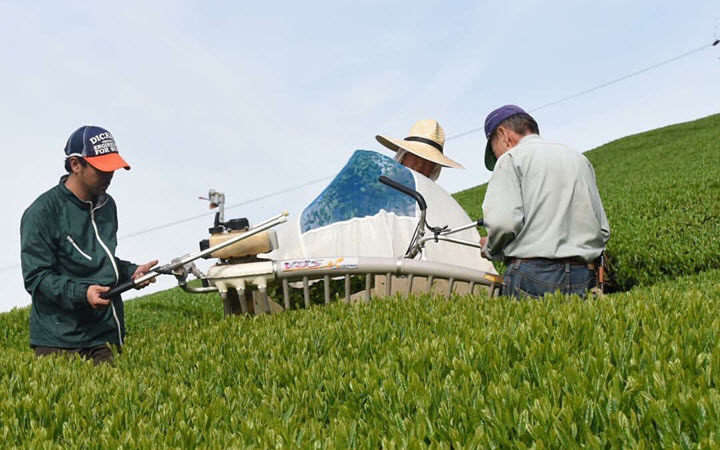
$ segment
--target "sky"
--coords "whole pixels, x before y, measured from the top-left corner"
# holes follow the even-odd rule
[[[23,212],[37,196],[54,186],[63,174],[64,145],[72,130],[89,123],[107,128],[114,134],[121,154],[133,168],[116,174],[109,191],[117,202],[120,225],[117,256],[140,263],[155,259],[165,262],[196,249],[212,221],[211,215],[143,234],[138,232],[209,212],[207,203],[197,199],[211,188],[225,192],[228,204],[249,203],[227,210],[227,217],[247,217],[254,223],[286,210],[297,214],[341,168],[356,148],[387,152],[373,138],[378,133],[402,139],[416,120],[435,117],[450,137],[481,126],[490,110],[509,102],[531,109],[679,55],[720,38],[720,2],[716,1],[473,1],[332,1],[312,2],[126,1],[25,2],[0,0],[0,147],[6,167],[0,185],[5,194],[0,237],[0,312],[31,303],[24,289],[20,267],[19,223]],[[630,79],[533,113],[545,137],[584,151],[631,134],[720,112],[720,45]],[[484,133],[478,132],[448,141],[444,153],[466,166],[464,170],[445,169],[437,182],[451,193],[486,182],[491,175],[483,166]],[[163,277],[152,288],[171,288],[175,279]],[[303,188],[268,196],[304,184]]]

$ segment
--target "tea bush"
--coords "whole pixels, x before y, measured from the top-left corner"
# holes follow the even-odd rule
[[[648,284],[720,266],[720,240],[717,236],[720,225],[720,114],[694,121],[666,127],[617,140],[585,153],[594,166],[601,195],[611,227],[611,239],[608,246],[612,265],[611,277],[618,289],[625,290],[637,284]],[[472,217],[482,217],[482,205],[487,185],[483,185],[454,195]]]
[[[126,302],[128,338],[114,365],[94,367],[92,363],[69,357],[35,358],[28,346],[28,308],[0,314],[0,442],[6,447],[328,447],[635,447],[716,448],[720,433],[720,344],[720,276],[717,239],[712,234],[718,227],[718,115],[697,121],[626,138],[590,152],[613,231],[611,246],[618,284],[631,290],[588,301],[552,295],[540,302],[466,296],[447,299],[426,296],[382,299],[350,306],[340,303],[270,316],[222,318],[222,305],[218,295],[188,295],[177,288]],[[472,216],[480,216],[484,186],[456,195]]]
[[[127,302],[127,320],[130,333],[114,367],[93,367],[91,363],[69,358],[34,358],[27,344],[26,310],[0,315],[0,326],[14,330],[2,340],[0,359],[0,437],[6,446],[116,447],[275,446],[411,446],[435,444],[442,446],[628,446],[713,446],[720,432],[720,348],[716,339],[720,330],[720,270],[705,274],[588,301],[551,297],[544,301],[514,301],[473,297],[388,299],[350,306],[339,304],[255,318],[219,319],[220,300],[213,296],[190,296],[176,289]]]

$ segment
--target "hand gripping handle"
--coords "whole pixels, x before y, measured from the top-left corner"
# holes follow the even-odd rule
[[[100,294],[101,299],[109,299],[117,296],[135,287],[135,280],[129,280],[116,286],[112,288],[108,291]]]

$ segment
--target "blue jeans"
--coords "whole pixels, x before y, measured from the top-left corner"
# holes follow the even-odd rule
[[[509,264],[503,278],[502,295],[519,298],[524,297],[539,298],[548,293],[560,292],[567,295],[576,294],[584,298],[589,290],[595,287],[596,283],[595,272],[584,265],[566,262],[560,262],[544,259],[535,259],[531,260],[517,261]]]

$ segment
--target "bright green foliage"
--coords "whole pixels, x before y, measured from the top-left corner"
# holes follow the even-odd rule
[[[542,301],[516,301],[475,297],[387,299],[349,306],[340,303],[272,316],[223,318],[218,295],[190,295],[175,289],[126,302],[126,320],[129,333],[124,350],[113,366],[93,367],[91,363],[64,357],[35,358],[28,346],[28,308],[0,314],[0,441],[4,447],[59,448],[171,447],[446,447],[550,447],[715,448],[720,440],[720,270],[700,271],[718,266],[718,188],[720,115],[623,139],[590,152],[613,231],[611,244],[617,279],[623,288],[685,273],[692,275],[588,301],[552,296]],[[484,186],[456,195],[472,217],[480,217]]]
[[[28,310],[0,315],[0,327],[14,329],[0,352],[0,437],[4,445],[39,446],[51,443],[62,447],[169,446],[358,446],[367,447],[436,444],[443,446],[577,446],[713,446],[720,435],[720,345],[720,271],[590,301],[558,297],[526,302],[471,297],[390,299],[350,306],[339,304],[257,318],[219,319],[220,301],[216,296],[188,296],[177,289],[127,302],[127,319],[131,334],[114,367],[97,367],[71,358],[36,358],[17,342],[28,339],[26,323],[15,324]]]
[[[459,204],[463,207],[470,217],[472,219],[483,218],[482,204],[487,190],[487,183],[470,189],[453,194],[453,196]],[[485,230],[480,228],[481,235],[486,235]]]
[[[637,284],[650,284],[663,279],[670,279],[720,266],[720,240],[717,235],[720,228],[720,115],[714,115],[697,121],[671,126],[624,138],[585,153],[594,166],[603,202],[611,225],[612,235],[608,247],[612,264],[612,278],[619,289],[627,289]],[[482,202],[487,188],[483,185],[454,195],[472,217],[482,217]]]

